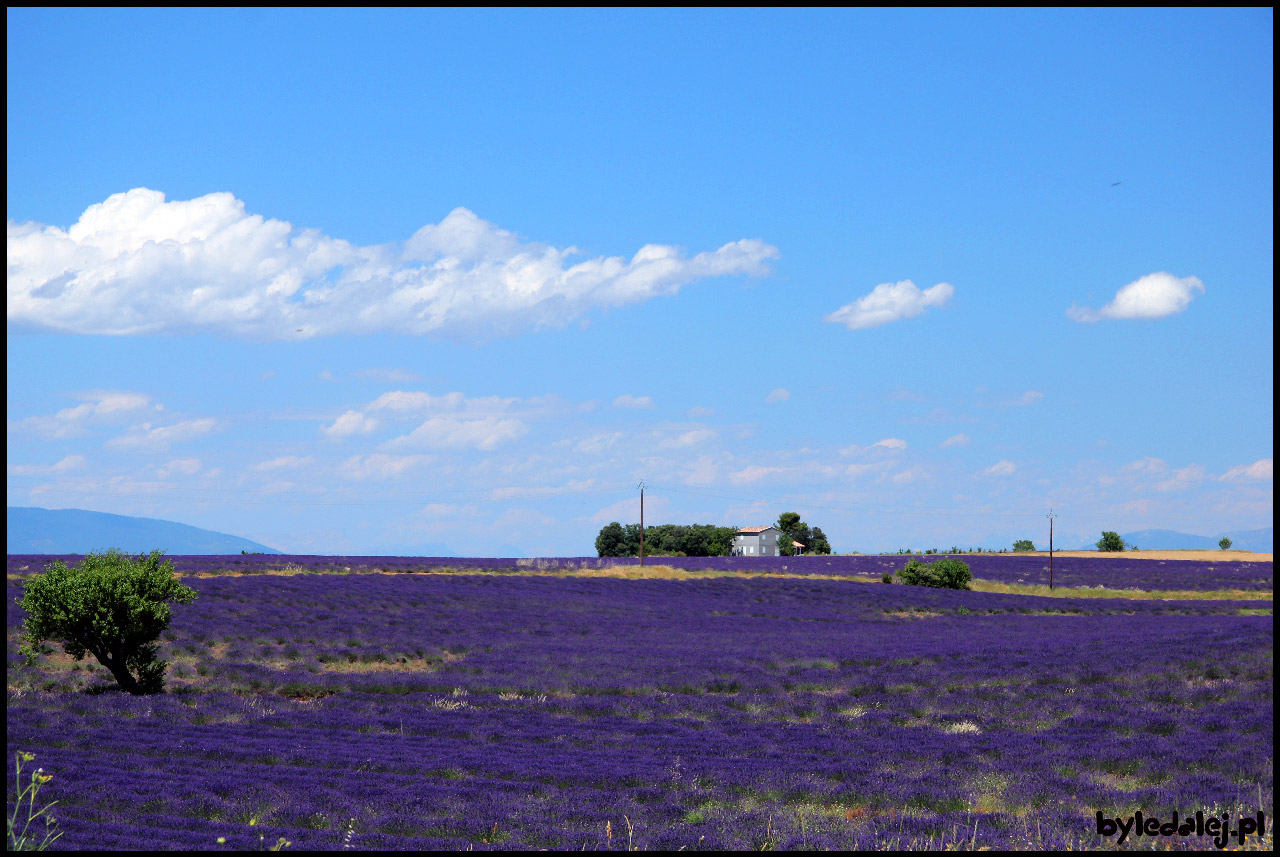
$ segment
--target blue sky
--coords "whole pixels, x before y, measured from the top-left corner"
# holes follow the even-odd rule
[[[645,523],[767,524],[793,509],[842,551],[1046,542],[1046,511],[1056,510],[1060,544],[1093,542],[1101,530],[1176,529],[1205,535],[1273,522],[1272,10],[914,11],[129,11],[8,10],[8,504],[88,509],[177,520],[300,553],[590,555],[602,524],[639,521],[638,482],[647,483]]]

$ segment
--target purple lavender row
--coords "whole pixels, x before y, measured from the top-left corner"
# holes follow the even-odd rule
[[[591,569],[635,564],[635,559],[583,557],[532,559],[506,558],[233,555],[227,556],[169,556],[178,571],[187,574],[236,572],[247,573],[293,569],[321,572],[404,572],[452,569],[519,572],[533,570]],[[1064,557],[1054,559],[1054,584],[1066,587],[1103,587],[1151,590],[1271,590],[1273,586],[1273,562],[1217,562],[1182,560],[1164,561],[1145,559]],[[877,577],[902,568],[910,556],[815,556],[811,557],[652,557],[649,562],[690,570],[726,570],[749,572]],[[1003,583],[1046,584],[1050,581],[1048,559],[1041,556],[975,554],[958,556],[969,564],[974,577]],[[73,564],[81,556],[8,555],[9,573],[30,573],[57,557]],[[940,557],[917,557],[929,562]]]

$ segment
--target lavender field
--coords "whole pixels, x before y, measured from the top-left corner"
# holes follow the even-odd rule
[[[402,572],[439,571],[449,569],[520,573],[563,570],[605,568],[635,564],[635,558],[572,557],[539,559],[497,558],[250,555],[214,556],[169,556],[178,572],[186,574],[258,573],[286,570],[342,573],[371,571]],[[1273,590],[1273,563],[1107,558],[1059,557],[1054,560],[1054,585],[1066,587],[1101,587],[1149,590]],[[730,571],[738,573],[837,576],[876,578],[901,568],[911,556],[881,555],[784,557],[653,557],[648,562],[687,570]],[[956,555],[970,565],[974,577],[1001,583],[1046,584],[1050,581],[1047,557],[992,554]],[[8,573],[36,570],[55,557],[43,555],[8,555]],[[82,559],[79,554],[60,557],[70,564]],[[930,562],[946,555],[914,557]]]
[[[184,572],[289,570],[293,572],[184,578],[200,599],[176,611],[161,654],[171,662],[166,694],[134,698],[110,689],[106,670],[50,653],[33,669],[17,669],[15,638],[23,613],[9,608],[7,749],[33,751],[52,781],[62,848],[157,849],[253,848],[284,835],[296,849],[660,849],[1090,847],[1106,844],[1094,834],[1094,813],[1166,815],[1204,810],[1271,813],[1273,802],[1273,623],[1270,600],[1129,600],[945,591],[858,581],[759,576],[676,580],[536,576],[529,573],[582,561],[504,561],[242,556],[174,558]],[[1130,566],[1122,561],[1059,561],[1090,586],[1271,591],[1271,568]],[[787,573],[875,575],[900,566],[906,557],[786,558]],[[972,556],[975,577],[1034,577],[1032,558]],[[8,603],[21,596],[21,579],[49,558],[9,557]],[[438,570],[445,566],[493,573],[362,574],[357,571]],[[706,559],[660,560],[693,569]]]

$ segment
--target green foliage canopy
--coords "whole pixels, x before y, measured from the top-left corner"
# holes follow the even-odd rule
[[[24,581],[23,597],[15,601],[28,615],[24,622],[20,650],[29,665],[34,661],[39,643],[46,641],[60,642],[65,652],[80,661],[88,652],[109,670],[123,689],[133,694],[157,693],[163,686],[166,663],[156,657],[158,636],[168,627],[171,616],[169,601],[186,604],[196,600],[196,592],[175,580],[172,565],[159,550],[132,558],[113,548],[103,553],[89,553],[79,565],[69,568],[61,559],[46,565],[44,572]]]
[[[1230,549],[1232,545],[1232,540],[1224,536],[1218,543],[1219,548],[1224,551]]]
[[[1119,552],[1125,550],[1125,543],[1119,534],[1113,531],[1103,531],[1102,536],[1096,544],[1097,550],[1105,552]]]
[[[663,524],[644,528],[645,556],[726,556],[730,554],[737,528],[698,524],[688,525]],[[602,528],[595,541],[598,557],[621,557],[638,556],[640,545],[640,528],[638,524],[621,525],[617,522],[611,522]]]
[[[945,558],[929,564],[917,559],[910,559],[904,568],[897,573],[904,584],[953,589],[967,590],[972,577],[969,566],[966,562],[956,559]]]
[[[1016,552],[1030,552],[1035,550],[1034,543],[1028,539],[1021,539],[1023,540],[1018,540],[1013,543],[1013,550]]]

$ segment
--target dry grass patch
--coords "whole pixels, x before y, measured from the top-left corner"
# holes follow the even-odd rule
[[[1052,588],[1042,584],[1013,584],[975,578],[969,585],[973,591],[1050,597],[1111,598],[1149,600],[1238,600],[1273,601],[1273,593],[1269,591],[1255,590],[1150,590],[1060,586]]]

